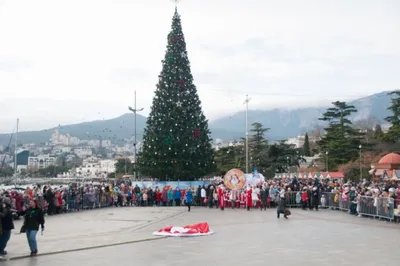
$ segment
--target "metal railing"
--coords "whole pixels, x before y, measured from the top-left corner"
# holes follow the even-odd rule
[[[340,193],[324,192],[318,198],[317,204],[319,208],[324,208],[328,209],[346,211],[352,214],[356,214],[369,217],[391,220],[395,219],[394,209],[395,203],[393,199],[384,197],[357,196],[354,201],[350,201],[349,197]],[[286,206],[291,207],[302,207],[303,205],[301,198],[301,192],[287,192],[286,197]],[[305,205],[308,209],[314,207],[314,198],[311,196]]]

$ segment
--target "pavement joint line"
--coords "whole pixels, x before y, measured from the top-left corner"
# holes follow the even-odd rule
[[[145,238],[143,239],[127,241],[101,245],[84,247],[80,248],[63,250],[59,251],[41,253],[36,256],[47,256],[60,254],[87,250],[103,248],[115,246],[145,242],[153,241],[167,238],[167,236],[161,236],[159,237]],[[134,232],[156,223],[164,221],[182,214],[186,212],[186,210],[182,210],[182,211],[177,212],[162,218],[158,220],[153,221],[141,226],[137,227],[132,230]],[[31,258],[31,256],[29,255],[25,255],[21,256],[18,256],[0,259],[0,261],[5,261],[18,260],[27,258]]]
[[[164,239],[169,237],[167,236],[161,236],[157,237],[147,238],[137,240],[133,240],[127,241],[108,244],[78,248],[56,251],[52,252],[40,253],[36,256],[34,257],[43,256],[47,256],[60,254],[74,252],[96,249],[97,249],[110,247],[123,245],[132,244],[143,242],[147,242],[159,240]],[[29,255],[21,255],[23,256],[18,256],[6,258],[1,259],[4,261],[12,261],[24,259],[29,258],[33,258]]]
[[[137,227],[132,230],[134,232],[147,227],[154,224],[173,218],[186,212],[187,212],[186,208],[185,210],[180,211],[164,217],[160,219],[156,220],[153,221],[143,225]]]

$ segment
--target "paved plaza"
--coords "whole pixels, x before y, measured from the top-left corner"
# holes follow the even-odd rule
[[[104,246],[109,244],[114,246],[53,254],[2,262],[8,266],[48,266],[52,265],[65,266],[81,264],[87,266],[115,264],[120,265],[128,264],[141,265],[190,265],[194,266],[213,265],[261,265],[272,264],[301,266],[306,265],[361,265],[365,266],[388,265],[397,265],[400,258],[398,247],[398,239],[400,235],[400,224],[355,217],[338,211],[325,210],[315,212],[292,209],[292,215],[289,220],[277,219],[275,210],[260,211],[230,210],[221,211],[216,209],[194,208],[189,214],[185,208],[151,208],[112,208],[52,217],[48,218],[45,236],[38,236],[40,254],[56,251],[64,251],[94,246]],[[187,238],[160,238],[152,237],[152,232],[168,225],[185,225],[207,221],[215,234],[211,236]],[[27,244],[23,235],[13,235],[8,248],[10,258],[28,253]],[[147,240],[142,242],[131,243],[136,240]]]

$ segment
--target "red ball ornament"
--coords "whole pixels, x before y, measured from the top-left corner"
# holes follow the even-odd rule
[[[185,85],[184,81],[183,80],[179,80],[178,83],[179,86],[182,87]]]
[[[173,42],[177,42],[179,39],[179,37],[175,35],[174,34],[171,38],[172,43]]]
[[[194,131],[193,129],[193,136],[196,140],[197,139],[200,137],[200,130],[199,129],[195,129]]]

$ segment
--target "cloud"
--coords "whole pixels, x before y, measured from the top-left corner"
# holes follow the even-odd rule
[[[21,71],[30,67],[31,66],[29,62],[20,58],[0,57],[0,73],[3,72],[14,72]]]
[[[245,2],[238,0],[192,0],[182,2],[179,7],[193,75],[198,89],[204,111],[210,119],[242,110],[245,94],[252,96],[251,108],[290,107],[320,105],[337,99],[352,98],[398,87],[400,78],[397,72],[400,67],[399,2],[395,0],[376,1],[364,0],[323,2],[315,0],[301,1],[294,0],[278,1],[253,0]],[[143,1],[121,0],[90,0],[82,1],[22,0],[18,1],[0,1],[0,83],[2,100],[10,102],[20,99],[25,102],[1,117],[2,131],[12,127],[16,117],[27,116],[33,128],[37,125],[44,127],[96,118],[92,110],[100,111],[106,117],[116,116],[125,112],[126,107],[133,104],[133,91],[137,90],[137,105],[145,108],[143,115],[149,111],[165,51],[174,6],[170,1],[160,0]],[[58,104],[43,104],[44,99],[50,99]],[[63,102],[70,103],[68,108],[57,108]],[[46,113],[46,121],[39,118]]]

